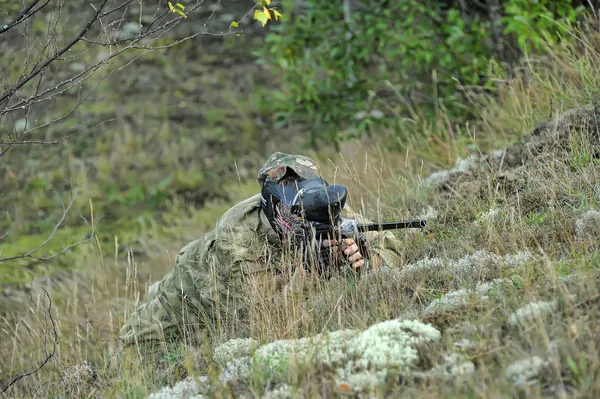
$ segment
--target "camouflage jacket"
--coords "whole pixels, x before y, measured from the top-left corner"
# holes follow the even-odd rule
[[[174,267],[160,282],[157,287],[147,298],[127,319],[119,334],[120,343],[124,346],[144,343],[148,341],[168,342],[185,336],[186,332],[203,328],[230,313],[244,308],[244,285],[248,280],[258,278],[267,281],[275,292],[289,290],[302,275],[302,269],[297,267],[288,268],[282,267],[282,251],[278,249],[279,238],[262,212],[260,204],[260,193],[235,205],[222,216],[214,229],[199,239],[191,242],[182,248],[176,257]],[[380,257],[385,265],[397,267],[400,263],[400,241],[390,232],[367,232],[367,241],[372,252]],[[362,217],[346,207],[342,216],[366,222]]]

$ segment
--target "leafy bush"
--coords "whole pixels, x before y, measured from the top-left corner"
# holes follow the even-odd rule
[[[371,135],[383,128],[404,132],[403,120],[419,118],[434,121],[442,108],[453,121],[474,116],[474,107],[465,100],[465,96],[494,89],[487,78],[491,60],[500,57],[504,62],[514,58],[516,52],[500,51],[507,40],[517,41],[516,51],[531,47],[535,50],[542,50],[542,42],[562,37],[553,18],[564,18],[573,22],[583,9],[574,7],[571,0],[530,2],[523,0],[509,0],[502,2],[504,12],[469,2],[450,1],[432,0],[424,2],[417,0],[332,2],[321,0],[307,0],[291,11],[287,9],[296,5],[283,3],[288,17],[271,29],[264,46],[257,54],[260,63],[268,66],[280,81],[280,89],[270,93],[266,99],[274,113],[273,117],[276,128],[298,122],[310,127],[309,144],[315,146],[318,142],[333,143],[367,134]]]
[[[328,143],[374,131],[375,127],[392,124],[406,107],[431,109],[437,101],[443,101],[450,109],[454,107],[458,83],[453,77],[466,84],[479,84],[485,72],[490,51],[485,44],[489,37],[489,22],[476,17],[465,19],[457,8],[447,8],[441,0],[424,3],[417,0],[403,0],[395,2],[357,2],[358,6],[351,10],[323,0],[310,0],[305,3],[306,9],[299,10],[272,30],[266,41],[266,47],[258,54],[260,61],[270,66],[281,79],[281,89],[271,99],[277,125],[283,125],[296,116],[313,127],[310,143],[315,144],[319,139]]]
[[[505,7],[505,15],[502,20],[505,26],[504,33],[515,35],[519,47],[525,51],[538,51],[545,50],[548,44],[554,44],[559,40],[568,39],[567,30],[562,22],[574,23],[584,10],[584,6],[574,6],[573,0],[538,0],[534,1],[524,0],[509,0]]]

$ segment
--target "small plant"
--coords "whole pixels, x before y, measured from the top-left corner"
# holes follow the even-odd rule
[[[519,47],[527,53],[538,51],[543,51],[554,45],[560,40],[571,40],[568,31],[568,26],[576,21],[586,9],[582,5],[575,7],[572,0],[538,0],[534,1],[524,0],[509,0],[505,6],[505,16],[501,19],[505,26],[504,34],[514,34]]]

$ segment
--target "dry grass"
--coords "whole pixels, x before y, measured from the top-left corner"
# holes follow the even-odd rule
[[[398,397],[597,397],[600,393],[599,312],[600,280],[597,272],[599,256],[596,214],[588,212],[600,209],[598,159],[600,132],[592,119],[559,119],[567,109],[587,106],[596,99],[600,81],[598,36],[578,34],[574,44],[529,64],[517,77],[502,77],[498,97],[484,106],[480,121],[456,129],[451,141],[447,129],[421,131],[403,156],[388,153],[372,143],[353,144],[340,155],[316,154],[329,181],[346,184],[351,192],[350,206],[374,219],[414,218],[425,213],[433,214],[428,233],[398,232],[404,243],[402,267],[386,269],[359,277],[342,274],[329,281],[309,281],[309,298],[293,297],[265,300],[264,292],[249,290],[247,321],[221,321],[219,330],[207,332],[202,343],[183,342],[152,363],[146,362],[124,372],[118,365],[115,334],[129,312],[137,306],[149,284],[167,271],[179,246],[196,234],[191,227],[203,217],[193,212],[174,243],[161,243],[160,226],[151,226],[138,244],[147,255],[139,261],[134,246],[125,259],[117,250],[118,242],[112,248],[91,245],[81,251],[87,258],[87,268],[37,283],[49,290],[59,339],[55,358],[39,372],[20,381],[8,391],[10,395],[72,397],[143,397],[192,374],[217,379],[221,368],[211,357],[213,346],[229,339],[251,337],[262,344],[281,339],[293,339],[346,328],[361,331],[378,322],[397,318],[421,320],[442,332],[439,341],[419,349],[419,359],[410,373],[393,374],[374,394]],[[1,322],[0,369],[2,387],[17,375],[35,368],[53,342],[42,291],[34,287],[30,307]],[[312,363],[307,367],[292,367],[286,384],[310,397],[349,395],[356,387],[339,385],[327,363]],[[233,382],[219,392],[223,397],[244,392],[260,395],[266,390],[289,389],[271,382],[265,371],[258,368],[244,384]],[[469,169],[449,174],[443,181],[427,182],[426,177],[441,166],[451,167],[455,156],[473,156]],[[439,375],[430,372],[456,354],[474,366],[472,373]],[[519,139],[548,117],[556,121],[545,125],[501,155],[488,152]],[[541,301],[549,303],[540,307],[525,304]],[[250,186],[240,186],[240,198]],[[500,278],[492,287],[483,284]],[[414,121],[422,130],[429,127]],[[173,225],[185,220],[173,218]]]

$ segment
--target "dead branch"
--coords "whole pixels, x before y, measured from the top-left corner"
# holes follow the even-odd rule
[[[85,35],[92,25],[98,18],[98,16],[104,7],[108,0],[104,0],[103,2],[94,15],[82,29],[79,34],[53,56],[49,57],[42,65],[35,68],[31,72],[12,87],[6,90],[4,94],[0,98],[0,104],[6,101],[17,91],[46,68],[59,57],[65,53],[81,40],[81,38]]]
[[[108,0],[104,0],[102,4],[97,8],[95,13],[87,22],[77,36],[53,55],[49,57],[40,65],[36,65],[31,72],[27,74],[19,81],[4,91],[0,98],[0,104],[6,104],[9,99],[32,79],[76,45],[78,42],[85,42],[91,44],[106,46],[114,46],[128,42],[132,44],[139,43],[142,39],[146,39],[155,33],[161,33],[158,37],[152,38],[151,41],[155,41],[175,26],[181,22],[181,18],[175,18],[161,25],[155,27],[158,21],[164,20],[170,13],[167,9],[151,22],[144,32],[126,39],[122,39],[109,42],[98,42],[84,37],[96,21],[101,21],[101,15],[106,16],[126,6],[131,1],[128,1],[112,10],[102,13],[103,10]],[[28,101],[25,104],[22,102],[7,109],[8,107],[0,111],[0,115],[22,108],[32,101]],[[106,59],[96,63],[87,70],[106,63],[109,59],[114,58],[115,55],[111,54]],[[132,48],[142,48],[145,46],[129,46],[117,51],[117,56]],[[189,37],[178,41],[174,44],[180,43],[202,34],[210,34],[207,32],[198,32],[198,34],[189,36]],[[199,8],[203,4],[203,0],[189,10],[190,14]],[[220,34],[211,34],[217,36],[225,36],[232,33],[230,28],[229,32]],[[75,78],[71,78],[63,81],[69,83]],[[207,20],[204,25],[212,18],[214,11]]]
[[[35,10],[31,11],[40,0],[33,0],[29,5],[25,7],[17,17],[7,24],[1,27],[0,28],[0,35],[6,32],[12,28],[18,25],[26,20],[45,7],[51,0],[48,0],[43,4],[37,8]]]
[[[131,50],[145,52],[164,50],[202,35],[222,37],[236,34],[230,26],[226,32],[216,33],[200,31],[175,40],[169,44],[157,46],[151,45],[183,21],[180,17],[167,20],[171,13],[167,10],[160,12],[158,7],[151,23],[145,27],[144,31],[126,38],[117,38],[109,39],[108,27],[125,21],[124,14],[113,21],[104,21],[103,18],[112,15],[121,10],[125,11],[134,0],[127,0],[107,11],[106,0],[98,7],[94,7],[95,13],[87,22],[74,39],[51,55],[45,55],[35,62],[29,73],[23,74],[20,80],[12,85],[5,85],[6,89],[0,96],[0,118],[13,112],[26,111],[25,129],[21,132],[8,133],[9,139],[0,142],[6,146],[0,153],[0,157],[6,154],[14,145],[56,143],[63,141],[69,137],[55,140],[46,140],[24,139],[25,136],[67,118],[95,91],[97,85],[69,111],[62,116],[38,126],[29,128],[30,107],[52,99],[82,84],[99,70],[109,65],[112,60]],[[50,87],[42,87],[42,77],[51,64],[59,60],[74,59],[90,50],[94,45],[110,48],[111,52],[103,58]],[[24,98],[18,95],[19,91],[25,87],[36,76],[40,77],[32,94]],[[101,24],[101,35],[106,38],[100,40],[86,37],[95,21]],[[50,36],[40,54],[46,54],[58,22],[62,8],[62,3],[53,29],[49,27]],[[88,46],[77,55],[65,56],[78,43],[84,43]],[[201,0],[187,10],[187,16],[197,10],[206,0]],[[22,13],[33,13],[39,10],[41,6],[32,10],[38,1]],[[204,23],[204,28],[216,13],[214,9]],[[255,9],[256,5],[241,18],[243,19]],[[101,78],[100,82],[114,72],[110,71],[107,75]]]
[[[56,257],[64,253],[75,246],[91,241],[94,237],[95,233],[95,225],[92,226],[92,229],[89,237],[85,239],[69,245],[58,252],[49,256],[42,257],[34,256],[34,254],[49,243],[54,237],[56,233],[66,218],[67,215],[74,202],[80,187],[77,187],[68,205],[64,210],[60,219],[47,239],[33,249],[26,253],[4,258],[0,258],[0,262],[4,262],[19,259],[30,258],[39,261],[46,261]]]
[[[29,372],[18,376],[13,379],[1,392],[4,393],[12,386],[20,380],[24,378],[32,375],[36,373],[44,367],[51,359],[55,357],[56,352],[56,348],[58,340],[58,336],[56,328],[56,324],[53,317],[51,313],[52,309],[52,301],[46,289],[42,287],[42,289],[47,297],[49,302],[48,309],[43,311],[45,315],[45,319],[48,320],[49,319],[52,325],[52,332],[54,338],[52,352],[48,352],[47,347],[47,337],[44,333],[44,350],[46,353],[46,357],[35,370]],[[48,324],[46,320],[46,329]]]
[[[93,128],[97,127],[109,122],[115,121],[118,118],[111,118],[98,123],[86,129],[76,133],[70,135],[64,136],[58,139],[49,141],[38,140],[18,141],[11,141],[7,142],[3,141],[0,141],[0,145],[10,145],[8,146],[17,145],[27,145],[31,144],[44,145],[54,145],[62,143],[67,140],[84,134]],[[51,121],[51,123],[55,123],[59,119]],[[3,154],[0,152],[0,156]]]
[[[103,18],[104,17],[112,14],[122,9],[134,1],[135,0],[128,0],[121,4],[121,5],[116,7],[109,11],[103,13],[99,15],[99,18]]]

